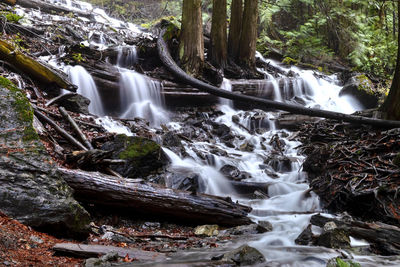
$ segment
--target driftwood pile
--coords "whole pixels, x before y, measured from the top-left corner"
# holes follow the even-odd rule
[[[305,124],[301,130],[303,142],[302,151],[308,156],[303,166],[304,170],[309,173],[309,180],[314,191],[321,197],[327,208],[333,211],[347,211],[351,214],[362,218],[378,220],[398,225],[400,221],[400,203],[398,195],[398,190],[400,183],[400,172],[399,161],[400,143],[399,139],[400,129],[384,130],[368,127],[356,127],[327,120],[317,123]]]

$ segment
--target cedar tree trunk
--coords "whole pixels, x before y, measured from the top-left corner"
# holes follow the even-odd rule
[[[183,68],[186,72],[196,76],[200,73],[204,62],[204,45],[202,23],[201,0],[183,0],[182,19],[182,28],[180,40],[180,51],[179,55]]]
[[[243,3],[242,0],[232,0],[231,11],[229,31],[228,44],[228,54],[231,59],[235,62],[237,62],[239,55],[239,49],[240,39],[242,27],[243,7]]]
[[[255,59],[257,36],[257,32],[258,10],[258,0],[246,0],[244,5],[243,18],[242,30],[240,38],[240,42],[239,59],[238,61],[241,66],[247,67],[251,69],[255,67]]]
[[[227,22],[226,18],[227,10],[227,5],[226,0],[213,0],[212,20],[211,33],[211,37],[210,58],[211,62],[215,67],[220,68],[224,68],[226,64],[227,58]]]
[[[390,90],[389,94],[380,109],[382,111],[386,113],[386,118],[391,119],[400,120],[400,31],[399,30],[398,39],[398,51],[395,71]],[[398,29],[400,29],[400,5],[398,1]]]

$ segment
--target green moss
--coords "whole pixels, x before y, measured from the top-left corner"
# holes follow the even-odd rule
[[[356,76],[357,81],[358,79],[359,84],[357,89],[361,91],[365,91],[367,94],[374,95],[373,87],[372,83],[368,77],[365,75],[364,74]]]
[[[283,64],[291,65],[295,65],[298,64],[299,61],[290,57],[285,57],[282,61]]]
[[[126,143],[127,146],[125,150],[118,155],[122,159],[134,159],[144,157],[154,152],[159,151],[160,147],[156,142],[146,139],[138,137],[133,139],[129,140],[127,138]]]
[[[24,126],[23,134],[22,138],[24,142],[27,142],[38,139],[38,136],[32,124],[33,120],[33,111],[29,102],[29,101],[23,92],[18,88],[9,80],[1,76],[0,77],[0,86],[1,86],[9,90],[11,94],[11,96],[14,100],[12,104],[18,114],[18,119],[21,120]]]

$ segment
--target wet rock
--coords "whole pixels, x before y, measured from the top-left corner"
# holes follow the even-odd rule
[[[353,97],[366,108],[373,108],[377,107],[379,98],[375,92],[374,86],[371,80],[366,76],[361,74],[357,74],[350,78],[339,93],[339,96],[343,96],[348,95]]]
[[[36,132],[32,125],[33,117],[33,112],[29,102],[22,91],[13,86],[5,79],[1,77],[0,98],[0,141],[2,145],[0,149],[0,209],[9,216],[27,225],[60,235],[69,236],[73,235],[82,237],[88,233],[89,215],[73,198],[72,191],[59,174],[51,158],[47,153]]]
[[[273,227],[271,223],[267,221],[260,221],[258,222],[258,226],[257,228],[260,233],[268,232],[273,230]]]
[[[247,245],[244,245],[234,250],[223,255],[222,259],[226,261],[235,263],[236,265],[241,266],[253,265],[265,262],[265,257],[256,249]]]
[[[240,171],[237,167],[230,165],[227,164],[220,168],[222,169],[218,170],[225,176],[233,180],[239,181],[245,179],[249,178],[252,176],[248,173],[243,171]]]
[[[313,237],[312,228],[311,230],[312,225],[310,224],[309,224],[306,229],[304,229],[302,233],[295,239],[295,243],[299,245],[309,245],[311,242],[312,244],[313,239],[314,235]]]
[[[166,183],[167,187],[168,187],[181,190],[188,191],[195,193],[200,191],[200,179],[199,175],[194,173],[185,174],[175,173],[171,173],[168,178],[168,182]]]
[[[65,108],[66,110],[77,113],[85,114],[89,114],[88,105],[89,107],[90,102],[91,101],[87,98],[81,95],[77,94],[77,95],[71,97],[63,100],[61,100],[59,104]]]
[[[223,231],[221,231],[222,236],[231,235],[243,235],[258,234],[267,232],[272,230],[272,225],[268,222],[265,221],[260,224],[254,224],[239,226],[232,228],[227,229]]]
[[[90,258],[85,260],[85,267],[106,266],[112,266],[112,264],[111,262],[117,261],[119,257],[118,253],[116,252],[111,252],[109,253],[108,253],[99,258]]]
[[[112,169],[116,171],[125,177],[143,177],[148,175],[152,172],[156,171],[167,164],[168,160],[161,148],[156,142],[145,138],[134,136],[136,137],[129,137],[125,135],[117,135],[114,140],[106,143],[102,146],[103,150],[113,151],[112,158],[117,159],[122,159],[127,160],[127,164],[116,166],[112,166]]]
[[[330,248],[350,248],[350,239],[348,235],[343,229],[335,228],[335,229],[328,231],[324,232],[318,237],[316,241],[316,245],[322,246]]]
[[[181,147],[182,145],[181,140],[177,135],[177,134],[171,131],[168,132],[162,136],[162,142],[163,146],[164,146],[171,148],[176,147]]]
[[[253,152],[255,148],[255,146],[251,143],[247,141],[246,141],[240,145],[239,149],[242,151],[249,152]]]
[[[220,137],[224,137],[231,134],[231,128],[224,124],[220,124],[215,122],[211,122],[211,124],[213,127],[212,133]],[[224,139],[226,139],[225,137]]]
[[[219,229],[218,225],[200,225],[202,226],[197,226],[194,230],[195,235],[200,236],[215,236],[219,234],[218,228]]]
[[[292,169],[292,159],[291,159],[288,157],[279,155],[275,155],[271,157],[270,157],[264,161],[264,163],[271,167],[275,172],[290,172]]]

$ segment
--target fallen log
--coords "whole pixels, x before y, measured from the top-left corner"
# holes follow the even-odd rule
[[[51,85],[55,84],[60,88],[66,89],[72,91],[76,91],[76,87],[66,79],[65,79],[44,64],[39,62],[35,60],[31,57],[22,53],[15,47],[9,43],[3,40],[0,40],[0,59],[7,62],[17,69],[27,74],[32,78],[47,85]]]
[[[196,223],[206,223],[233,226],[248,224],[251,222],[247,215],[252,209],[249,207],[234,203],[224,198],[202,194],[195,195],[190,192],[176,190],[162,187],[154,184],[138,183],[132,182],[128,180],[118,180],[113,177],[95,172],[89,172],[59,168],[60,173],[64,179],[75,191],[75,196],[78,200],[116,209],[118,208],[122,209],[128,213],[133,210],[152,215],[166,216],[175,220],[178,219]]]
[[[333,221],[338,227],[338,228],[343,230],[353,237],[367,240],[368,242],[372,243],[374,249],[385,255],[400,255],[400,228],[395,226],[382,223],[378,222],[371,223],[367,223],[359,221],[347,221],[330,218],[325,217],[319,214],[311,216],[310,223],[317,226],[322,227],[328,222]]]
[[[400,128],[400,121],[384,120],[352,115],[345,114],[337,112],[315,109],[293,104],[286,103],[263,99],[257,97],[244,95],[223,90],[205,83],[190,76],[181,69],[172,58],[170,54],[166,43],[163,37],[165,30],[162,30],[157,41],[157,45],[160,58],[166,68],[179,80],[198,89],[219,97],[225,98],[238,101],[243,102],[249,105],[259,105],[267,109],[275,109],[287,111],[296,114],[308,115],[309,116],[327,118],[357,124],[363,124],[386,128]]]
[[[109,253],[113,252],[117,253],[119,257],[124,258],[128,255],[129,257],[134,259],[137,261],[150,261],[152,262],[166,260],[166,255],[161,253],[146,251],[138,249],[115,247],[116,246],[95,245],[91,245],[68,243],[57,243],[52,249],[59,254],[72,256],[84,258],[97,257],[100,255],[105,255]]]

